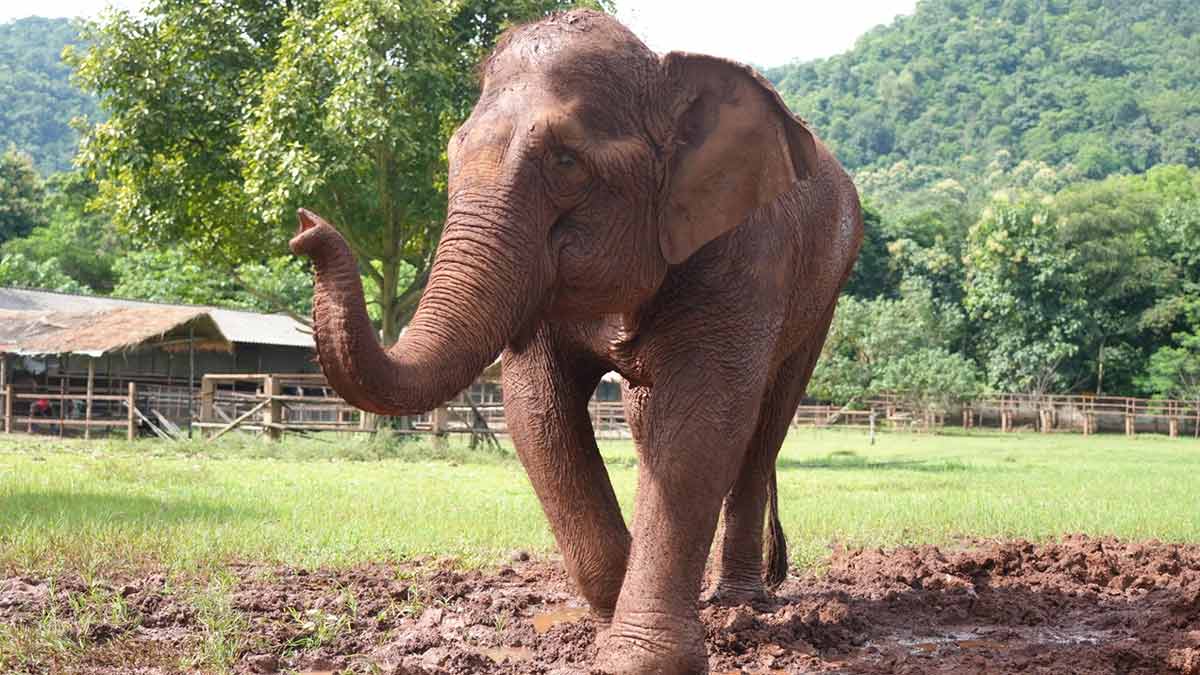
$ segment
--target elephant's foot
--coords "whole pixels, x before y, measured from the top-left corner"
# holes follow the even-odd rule
[[[599,671],[613,675],[705,675],[709,672],[703,627],[695,617],[688,619],[670,617],[663,614],[647,617],[647,622],[631,623],[628,617],[614,622],[610,628],[599,636],[599,653],[596,664]]]
[[[608,627],[612,621],[625,570],[625,557],[623,556],[618,560],[603,567],[595,566],[582,569],[568,566],[568,573],[574,580],[581,595],[587,600],[592,618],[598,623],[601,629]]]
[[[709,604],[723,606],[750,605],[767,600],[769,596],[762,581],[758,578],[752,581],[740,580],[729,580],[721,579],[702,600]]]
[[[715,572],[716,579],[703,599],[707,603],[723,606],[748,605],[766,600],[769,598],[762,576],[761,561],[754,559],[747,561],[727,561]]]

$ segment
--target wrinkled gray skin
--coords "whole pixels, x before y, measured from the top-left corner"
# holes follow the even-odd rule
[[[762,531],[778,450],[823,343],[839,292],[857,255],[863,229],[856,190],[838,163],[757,74],[744,66],[710,57],[678,53],[658,57],[615,20],[598,13],[574,12],[510,30],[484,65],[482,94],[473,112],[449,142],[450,180],[448,218],[427,289],[409,328],[394,347],[382,350],[367,318],[357,267],[344,239],[318,217],[304,211],[292,250],[312,257],[316,271],[315,334],[322,367],[339,394],[362,409],[395,416],[429,410],[464,389],[503,350],[505,407],[512,438],[554,532],[568,571],[598,617],[612,623],[600,636],[599,668],[618,673],[703,673],[708,669],[696,599],[720,513],[724,518],[712,597],[735,601],[763,593]],[[595,442],[586,405],[601,376],[611,370],[625,377],[624,402],[640,458],[635,520],[627,530]]]

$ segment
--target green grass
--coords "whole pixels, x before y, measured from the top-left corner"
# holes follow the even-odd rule
[[[216,569],[230,560],[263,560],[310,566],[424,555],[458,557],[466,566],[501,561],[515,548],[541,553],[553,551],[553,540],[521,466],[508,454],[469,450],[455,443],[434,450],[424,443],[296,438],[277,445],[233,439],[213,445],[201,443],[78,441],[0,435],[0,567],[9,571],[110,570],[115,566],[161,565],[173,570]],[[962,537],[1049,537],[1074,532],[1142,539],[1200,542],[1200,442],[1152,437],[1045,435],[882,435],[872,447],[864,434],[834,431],[796,431],[789,437],[781,457],[779,480],[783,520],[796,564],[817,565],[833,542],[862,547],[951,542]],[[604,442],[603,448],[614,485],[628,516],[632,508],[636,463],[630,442]],[[221,605],[214,600],[212,662],[220,662],[227,650]]]

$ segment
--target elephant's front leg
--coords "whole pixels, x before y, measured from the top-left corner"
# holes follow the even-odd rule
[[[707,673],[704,631],[696,611],[703,573],[722,502],[737,474],[753,429],[762,388],[751,367],[738,372],[713,364],[713,360],[692,355],[663,370],[667,377],[656,380],[652,389],[641,392],[638,436],[639,470],[637,500],[630,560],[611,629],[602,636],[599,667],[611,673]]]
[[[605,370],[579,351],[572,350],[550,327],[542,327],[526,346],[505,351],[503,374],[506,419],[511,436],[552,529],[567,570],[597,617],[607,621],[612,615],[622,583],[631,540],[596,441],[586,405]]]

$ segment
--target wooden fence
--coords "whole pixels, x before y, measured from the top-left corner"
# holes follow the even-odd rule
[[[130,383],[125,387],[72,391],[63,383],[56,394],[16,391],[11,383],[0,389],[3,432],[79,434],[90,438],[95,431],[124,430],[127,438],[134,439],[144,430],[164,438],[178,438],[189,421],[206,436],[219,437],[233,430],[279,438],[286,433],[337,432],[354,434],[375,432],[375,421],[337,396],[320,374],[205,375],[196,402],[187,387]],[[847,406],[799,405],[793,419],[794,427],[840,427],[902,431],[934,431],[945,427],[992,428],[1005,432],[1162,434],[1172,436],[1200,436],[1200,406],[1194,401],[1160,400],[1119,397],[997,394],[946,409],[924,409],[908,404],[902,395],[889,395]],[[508,431],[499,395],[479,397],[466,392],[429,414],[401,418],[388,423],[395,434],[467,434],[490,441]],[[621,401],[592,401],[588,407],[597,438],[630,438],[630,432]],[[51,403],[38,411],[35,401]],[[191,410],[199,411],[194,421],[190,418]]]
[[[18,393],[10,383],[0,390],[0,408],[3,412],[3,430],[6,434],[21,431],[28,433],[47,430],[56,431],[62,437],[68,429],[81,430],[85,438],[91,438],[93,430],[124,428],[128,439],[136,439],[141,424],[153,424],[139,411],[137,384],[130,382],[125,394],[98,394],[90,389],[86,392],[34,393]],[[57,402],[57,415],[53,412]],[[44,407],[37,405],[44,402]]]
[[[217,438],[235,429],[276,438],[287,432],[320,432],[371,433],[377,429],[371,416],[348,404],[334,393],[320,375],[239,374],[235,375],[205,375],[201,385],[198,420],[192,425],[211,438]],[[390,423],[391,432],[401,434],[467,434],[487,438],[508,433],[503,407],[499,402],[479,402],[466,391],[445,405],[425,414],[392,419]],[[597,436],[603,438],[626,438],[630,435],[621,402],[592,401],[589,406]]]
[[[933,430],[949,426],[964,428],[994,428],[1003,432],[1034,431],[1041,433],[1074,432],[1089,435],[1099,433],[1122,433],[1130,437],[1140,433],[1168,435],[1175,438],[1184,435],[1200,436],[1200,406],[1194,401],[1165,400],[1124,397],[1100,397],[1081,395],[1048,395],[996,394],[945,409],[920,408],[907,403],[902,395],[890,395],[862,402],[850,409],[816,405],[800,406],[794,419],[795,426],[834,427],[869,427],[872,419],[881,427],[894,429]]]

